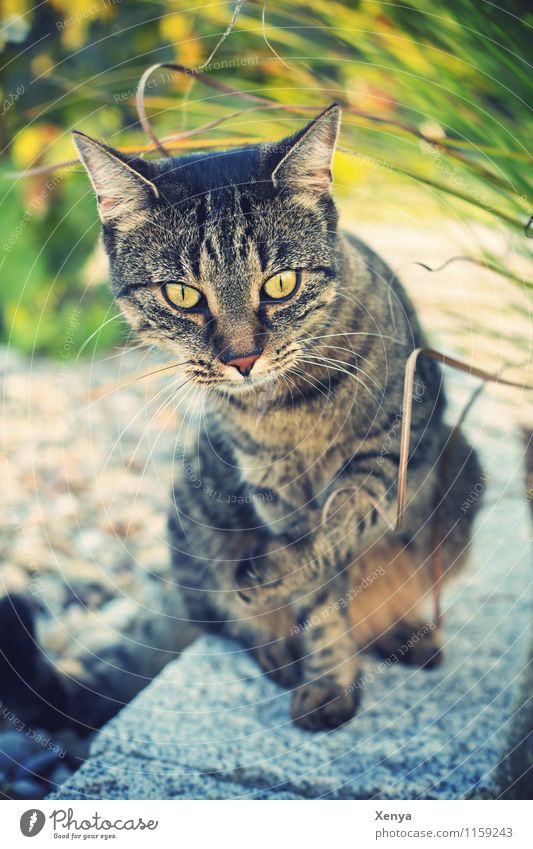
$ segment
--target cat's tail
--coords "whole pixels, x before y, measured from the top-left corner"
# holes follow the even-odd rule
[[[161,591],[158,596],[159,607],[155,609],[124,599],[112,600],[99,614],[98,623],[92,621],[71,645],[68,656],[53,661],[37,640],[31,602],[21,595],[10,594],[0,599],[0,718],[18,728],[29,727],[51,730],[72,727],[81,734],[98,729],[144,688],[177,653],[194,638],[195,633],[177,609],[172,593]]]
[[[23,596],[12,594],[0,599],[0,687],[1,715],[6,722],[10,722],[20,728],[21,724],[38,726],[53,730],[64,724],[64,718],[68,700],[67,692],[59,674],[43,655],[36,640],[33,614],[30,605]]]

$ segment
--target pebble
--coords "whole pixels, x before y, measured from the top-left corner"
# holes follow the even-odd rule
[[[59,752],[48,751],[44,751],[40,753],[27,758],[24,763],[18,764],[14,771],[15,778],[30,778],[33,780],[47,776],[51,769],[60,759]]]
[[[90,743],[90,738],[81,738],[71,729],[65,729],[53,736],[53,744],[58,747],[56,751],[43,748],[39,742],[18,731],[0,731],[0,791],[9,798],[18,799],[39,799],[56,789],[58,785],[64,783],[87,757]],[[36,738],[50,739],[51,735],[43,729],[33,729]]]
[[[62,784],[69,779],[72,774],[72,770],[65,764],[62,763],[53,770],[49,776],[49,780],[50,784],[56,787]]]
[[[23,762],[34,749],[34,743],[31,739],[16,731],[5,731],[0,734],[0,769],[10,771],[13,766]]]
[[[36,799],[42,799],[48,792],[48,787],[31,780],[25,779],[20,779],[13,782],[11,786],[11,794],[13,799],[27,800]]]
[[[23,570],[11,564],[3,562],[2,571],[2,589],[4,593],[23,593],[27,591],[28,585],[27,575]],[[0,552],[0,556],[3,560],[7,555],[7,550]]]

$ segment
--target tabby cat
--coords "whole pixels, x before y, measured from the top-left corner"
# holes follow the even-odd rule
[[[124,155],[78,132],[73,137],[97,195],[114,296],[140,340],[164,348],[179,365],[180,380],[195,384],[206,408],[197,432],[178,447],[169,531],[174,575],[192,622],[245,642],[264,671],[292,692],[293,721],[305,729],[332,729],[351,719],[358,707],[358,654],[367,647],[394,659],[428,667],[441,662],[440,630],[429,624],[427,609],[432,590],[431,553],[435,543],[432,517],[437,507],[445,578],[465,561],[475,508],[463,514],[459,508],[481,474],[476,455],[460,432],[442,461],[451,430],[443,421],[444,398],[441,369],[433,361],[421,360],[416,375],[407,508],[401,533],[392,531],[396,504],[404,363],[412,349],[426,344],[413,308],[399,281],[369,248],[340,228],[331,189],[331,166],[340,124],[340,108],[334,104],[300,131],[280,142],[151,161]],[[40,667],[49,705],[87,722],[101,720],[113,709],[88,705],[120,690],[120,679],[89,656],[77,682]],[[171,617],[151,622],[135,622],[137,638],[145,627],[168,653],[175,638]],[[118,656],[125,673],[147,663],[125,648]],[[172,592],[165,595],[166,611],[175,603]]]

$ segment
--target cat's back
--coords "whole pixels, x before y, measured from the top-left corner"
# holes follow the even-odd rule
[[[406,363],[413,350],[429,346],[414,306],[406,290],[396,275],[384,260],[367,244],[351,233],[343,232],[340,237],[342,274],[345,296],[352,301],[352,331],[359,335],[361,331],[367,335],[363,352],[369,374],[380,375],[384,383],[382,400],[383,410],[398,410],[403,408],[404,375]],[[439,429],[446,402],[443,380],[443,372],[440,364],[422,354],[417,361],[415,380],[415,389],[418,401],[415,418],[424,421],[430,416],[432,422],[432,430]],[[358,335],[351,338],[360,342]]]
[[[388,264],[366,243],[350,232],[343,231],[339,240],[343,257],[343,268],[344,282],[351,297],[360,302],[361,309],[367,313],[368,321],[375,323],[375,332],[382,333],[384,337],[395,331],[397,339],[402,338],[408,348],[422,347],[427,344],[426,339],[413,304],[403,285]]]

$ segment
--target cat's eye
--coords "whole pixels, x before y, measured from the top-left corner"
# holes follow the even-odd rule
[[[162,286],[162,291],[166,300],[173,306],[188,310],[198,307],[203,297],[202,293],[195,288],[184,283],[178,282],[174,283],[167,283]]]
[[[296,291],[299,281],[299,273],[294,270],[285,270],[277,273],[269,278],[264,284],[262,288],[262,294],[266,299],[273,300],[279,300],[287,298]]]

